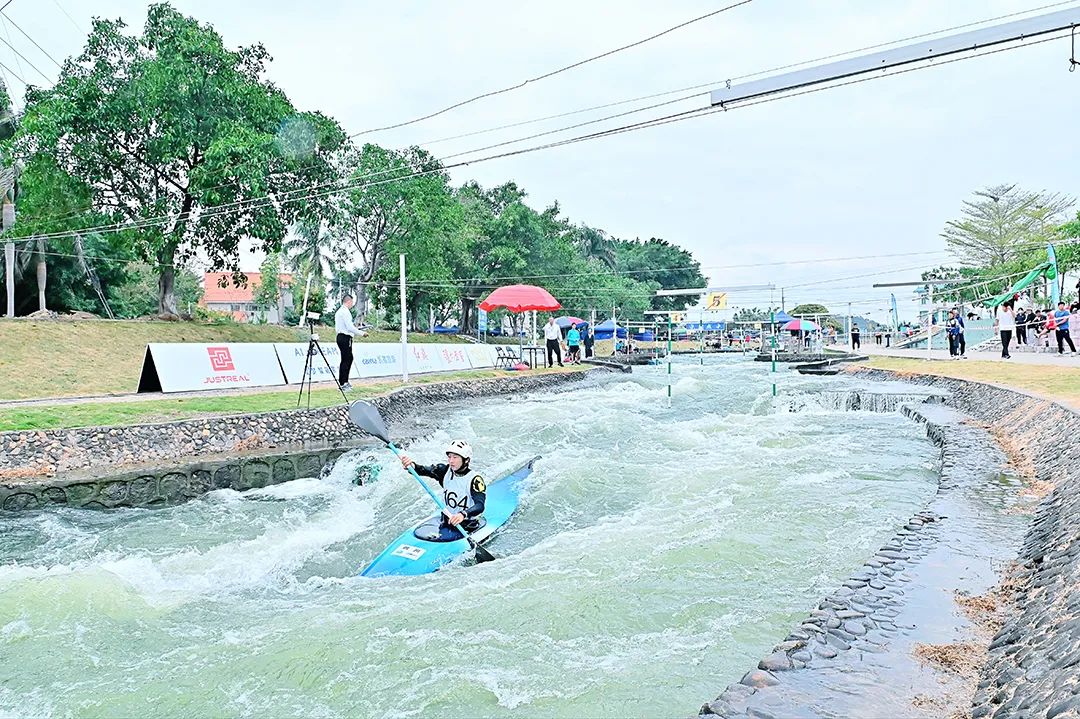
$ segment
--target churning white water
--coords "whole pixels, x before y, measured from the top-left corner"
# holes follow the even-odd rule
[[[514,519],[489,546],[499,561],[475,566],[455,565],[424,577],[363,579],[355,575],[398,533],[430,512],[429,500],[387,455],[378,480],[360,488],[351,481],[370,451],[347,455],[325,479],[310,478],[251,492],[217,491],[184,505],[160,510],[81,511],[62,508],[0,517],[0,716],[339,716],[598,717],[691,715],[785,635],[791,625],[880,545],[933,492],[935,451],[920,428],[895,413],[844,412],[811,395],[856,383],[779,373],[780,398],[772,399],[767,365],[723,357],[677,362],[669,408],[664,367],[635,369],[634,375],[606,375],[560,392],[431,409],[442,429],[409,449],[419,460],[436,461],[450,437],[464,437],[474,444],[477,465],[490,477],[541,454]],[[793,396],[814,411],[790,412]]]

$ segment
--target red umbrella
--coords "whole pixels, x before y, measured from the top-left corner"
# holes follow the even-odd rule
[[[561,304],[548,292],[544,289],[536,286],[519,284],[499,288],[495,290],[479,305],[480,309],[489,312],[502,306],[512,312],[519,313],[529,311],[553,311],[561,308]],[[519,359],[522,352],[520,334],[519,336]]]
[[[561,308],[561,304],[549,293],[543,288],[530,285],[512,285],[496,289],[479,305],[480,309],[489,312],[501,307],[516,313],[533,310],[538,311],[553,311]]]

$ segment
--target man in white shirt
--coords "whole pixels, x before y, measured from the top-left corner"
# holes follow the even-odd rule
[[[362,336],[366,333],[354,326],[351,309],[354,303],[354,296],[350,293],[346,293],[343,298],[341,307],[335,312],[336,343],[340,351],[341,359],[339,370],[339,385],[343,391],[351,391],[352,387],[348,380],[353,361],[352,345],[354,336]]]
[[[546,342],[546,350],[547,368],[553,367],[552,354],[553,352],[561,368],[563,365],[560,343],[561,337],[561,331],[555,321],[555,317],[550,317],[544,328],[544,334]]]

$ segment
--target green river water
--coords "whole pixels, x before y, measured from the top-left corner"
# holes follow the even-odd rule
[[[801,412],[789,412],[787,397],[865,385],[780,373],[781,398],[772,400],[768,364],[712,356],[675,363],[673,400],[668,407],[665,367],[636,368],[633,375],[608,375],[559,392],[433,409],[442,428],[409,449],[420,460],[435,461],[451,436],[472,441],[479,466],[491,478],[533,455],[542,455],[511,524],[488,545],[500,560],[478,566],[454,566],[424,577],[360,579],[356,573],[401,531],[430,512],[429,501],[389,457],[377,481],[359,488],[350,481],[365,453],[344,458],[330,475],[248,492],[218,491],[181,506],[158,510],[77,511],[66,508],[0,517],[0,717],[336,717],[563,717],[688,716],[749,668],[809,610],[893,533],[935,491],[935,451],[921,427],[895,413],[839,412],[803,399]]]

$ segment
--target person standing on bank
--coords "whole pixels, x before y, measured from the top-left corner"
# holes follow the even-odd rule
[[[851,329],[851,337],[852,349],[861,349],[860,338],[860,330],[858,325],[853,322]]]
[[[566,338],[567,342],[570,364],[580,364],[581,360],[580,354],[581,334],[576,326],[571,325]]]
[[[584,324],[581,331],[582,337],[582,342],[585,349],[585,357],[589,358],[593,357],[593,348],[595,340],[594,336],[592,332],[592,328],[589,324]]]
[[[354,303],[354,296],[350,293],[346,293],[343,298],[341,307],[335,312],[336,343],[339,349],[341,356],[338,379],[339,385],[343,391],[351,391],[352,389],[349,378],[353,361],[353,340],[355,336],[362,336],[366,334],[354,325],[351,309]]]
[[[1029,318],[1028,314],[1023,307],[1016,311],[1014,316],[1016,324],[1016,342],[1017,346],[1025,346],[1028,344],[1027,333]]]
[[[1014,310],[1012,300],[1001,304],[996,322],[1000,335],[1002,347],[1002,359],[1012,359],[1009,351],[1009,347],[1016,325]]]
[[[1070,311],[1066,309],[1066,303],[1063,301],[1058,301],[1057,310],[1053,313],[1055,321],[1056,336],[1058,351],[1059,354],[1064,354],[1064,348],[1063,344],[1067,343],[1073,355],[1077,353],[1070,332]]]
[[[546,347],[546,364],[547,368],[553,368],[552,354],[557,359],[560,367],[563,367],[560,341],[562,336],[560,329],[552,315],[544,327],[544,332]]]

